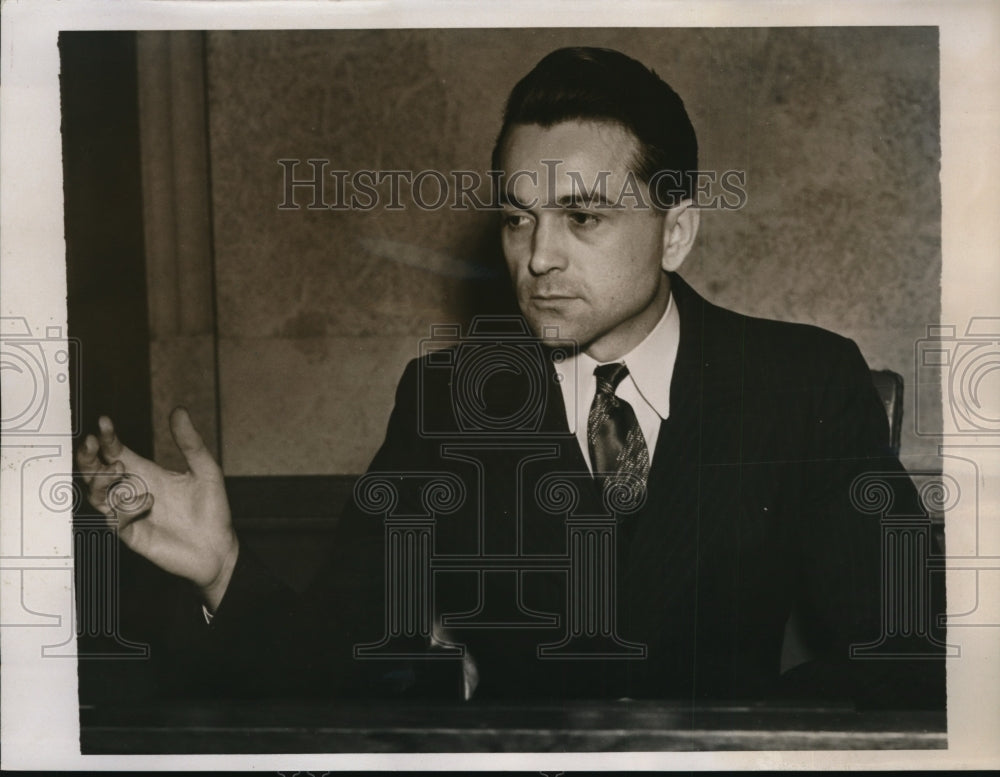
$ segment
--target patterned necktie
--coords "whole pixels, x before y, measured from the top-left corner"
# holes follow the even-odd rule
[[[622,362],[596,366],[594,373],[598,385],[588,418],[588,444],[590,457],[595,475],[605,491],[615,483],[626,484],[633,476],[644,487],[647,481],[650,465],[648,448],[633,409],[629,403],[615,395],[616,388],[628,374],[628,369]]]

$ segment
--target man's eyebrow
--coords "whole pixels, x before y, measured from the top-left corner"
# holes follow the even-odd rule
[[[592,192],[573,190],[575,191],[558,196],[549,207],[557,207],[569,209],[598,207],[603,208],[620,208],[621,206],[610,200],[600,191]],[[499,205],[507,206],[515,209],[529,211],[540,203],[534,197],[529,203],[521,202],[511,190],[501,189],[498,195]]]
[[[607,207],[613,207],[614,203],[607,199],[602,192],[573,191],[572,193],[562,195],[556,198],[555,204],[565,208]]]

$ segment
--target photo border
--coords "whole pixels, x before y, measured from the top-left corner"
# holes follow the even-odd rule
[[[1000,191],[1000,5],[988,2],[791,2],[642,2],[508,3],[501,7],[439,2],[277,2],[258,0],[216,3],[193,0],[36,0],[4,3],[0,45],[0,306],[5,317],[24,317],[36,339],[65,339],[67,321],[57,35],[67,29],[228,29],[476,27],[511,26],[511,19],[528,21],[532,27],[636,27],[933,26],[940,30],[942,182],[942,322],[963,329],[975,317],[1000,316],[1000,223],[995,214]],[[949,641],[961,644],[962,658],[948,663],[948,749],[944,751],[822,751],[821,761],[811,752],[610,753],[389,754],[178,756],[80,756],[75,661],[42,661],[38,629],[7,627],[1,637],[3,762],[4,768],[149,769],[184,768],[218,769],[525,769],[534,770],[816,768],[978,768],[1000,765],[1000,745],[992,738],[1000,727],[1000,673],[998,625],[949,632]],[[48,445],[53,471],[71,472],[69,384],[52,378],[52,422],[64,433],[42,439],[5,435],[2,486],[3,608],[17,608],[24,572],[39,568],[37,601],[52,602],[47,612],[71,613],[72,591],[70,505],[61,521],[31,522],[43,508],[20,501],[17,484],[21,466]],[[950,458],[974,461],[980,476],[979,516],[1000,517],[1000,439],[984,434],[942,440],[946,476]],[[969,597],[972,577],[982,593],[994,592],[981,606],[995,606],[1000,548],[978,547],[979,556],[948,572],[949,603]],[[30,526],[34,547],[53,547],[53,554],[38,561],[17,561],[18,526]],[[949,527],[960,533],[969,522],[954,521]]]

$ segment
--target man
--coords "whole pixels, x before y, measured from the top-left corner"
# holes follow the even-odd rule
[[[309,596],[298,599],[273,580],[240,544],[230,519],[221,473],[182,409],[171,416],[171,429],[191,471],[169,473],[122,447],[106,417],[77,454],[94,506],[118,521],[122,541],[161,567],[196,584],[207,619],[170,652],[199,688],[248,693],[433,694],[497,697],[663,697],[695,700],[814,696],[893,706],[942,702],[942,661],[925,661],[925,640],[901,637],[888,647],[893,660],[852,660],[851,647],[878,645],[883,631],[881,523],[858,506],[857,485],[874,480],[890,484],[897,507],[919,511],[916,494],[888,447],[886,417],[855,344],[817,328],[747,318],[710,305],[677,276],[700,226],[690,178],[697,167],[696,137],[679,96],[652,71],[616,51],[566,48],[549,54],[512,91],[494,153],[494,167],[502,171],[502,248],[529,332],[496,332],[412,362],[401,379],[385,441],[340,523],[334,556]],[[785,622],[794,609],[805,623],[817,657],[782,676],[779,667]]]

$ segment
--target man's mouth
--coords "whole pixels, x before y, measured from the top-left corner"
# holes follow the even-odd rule
[[[531,296],[532,301],[550,302],[575,299],[575,295],[560,293],[536,293]]]

